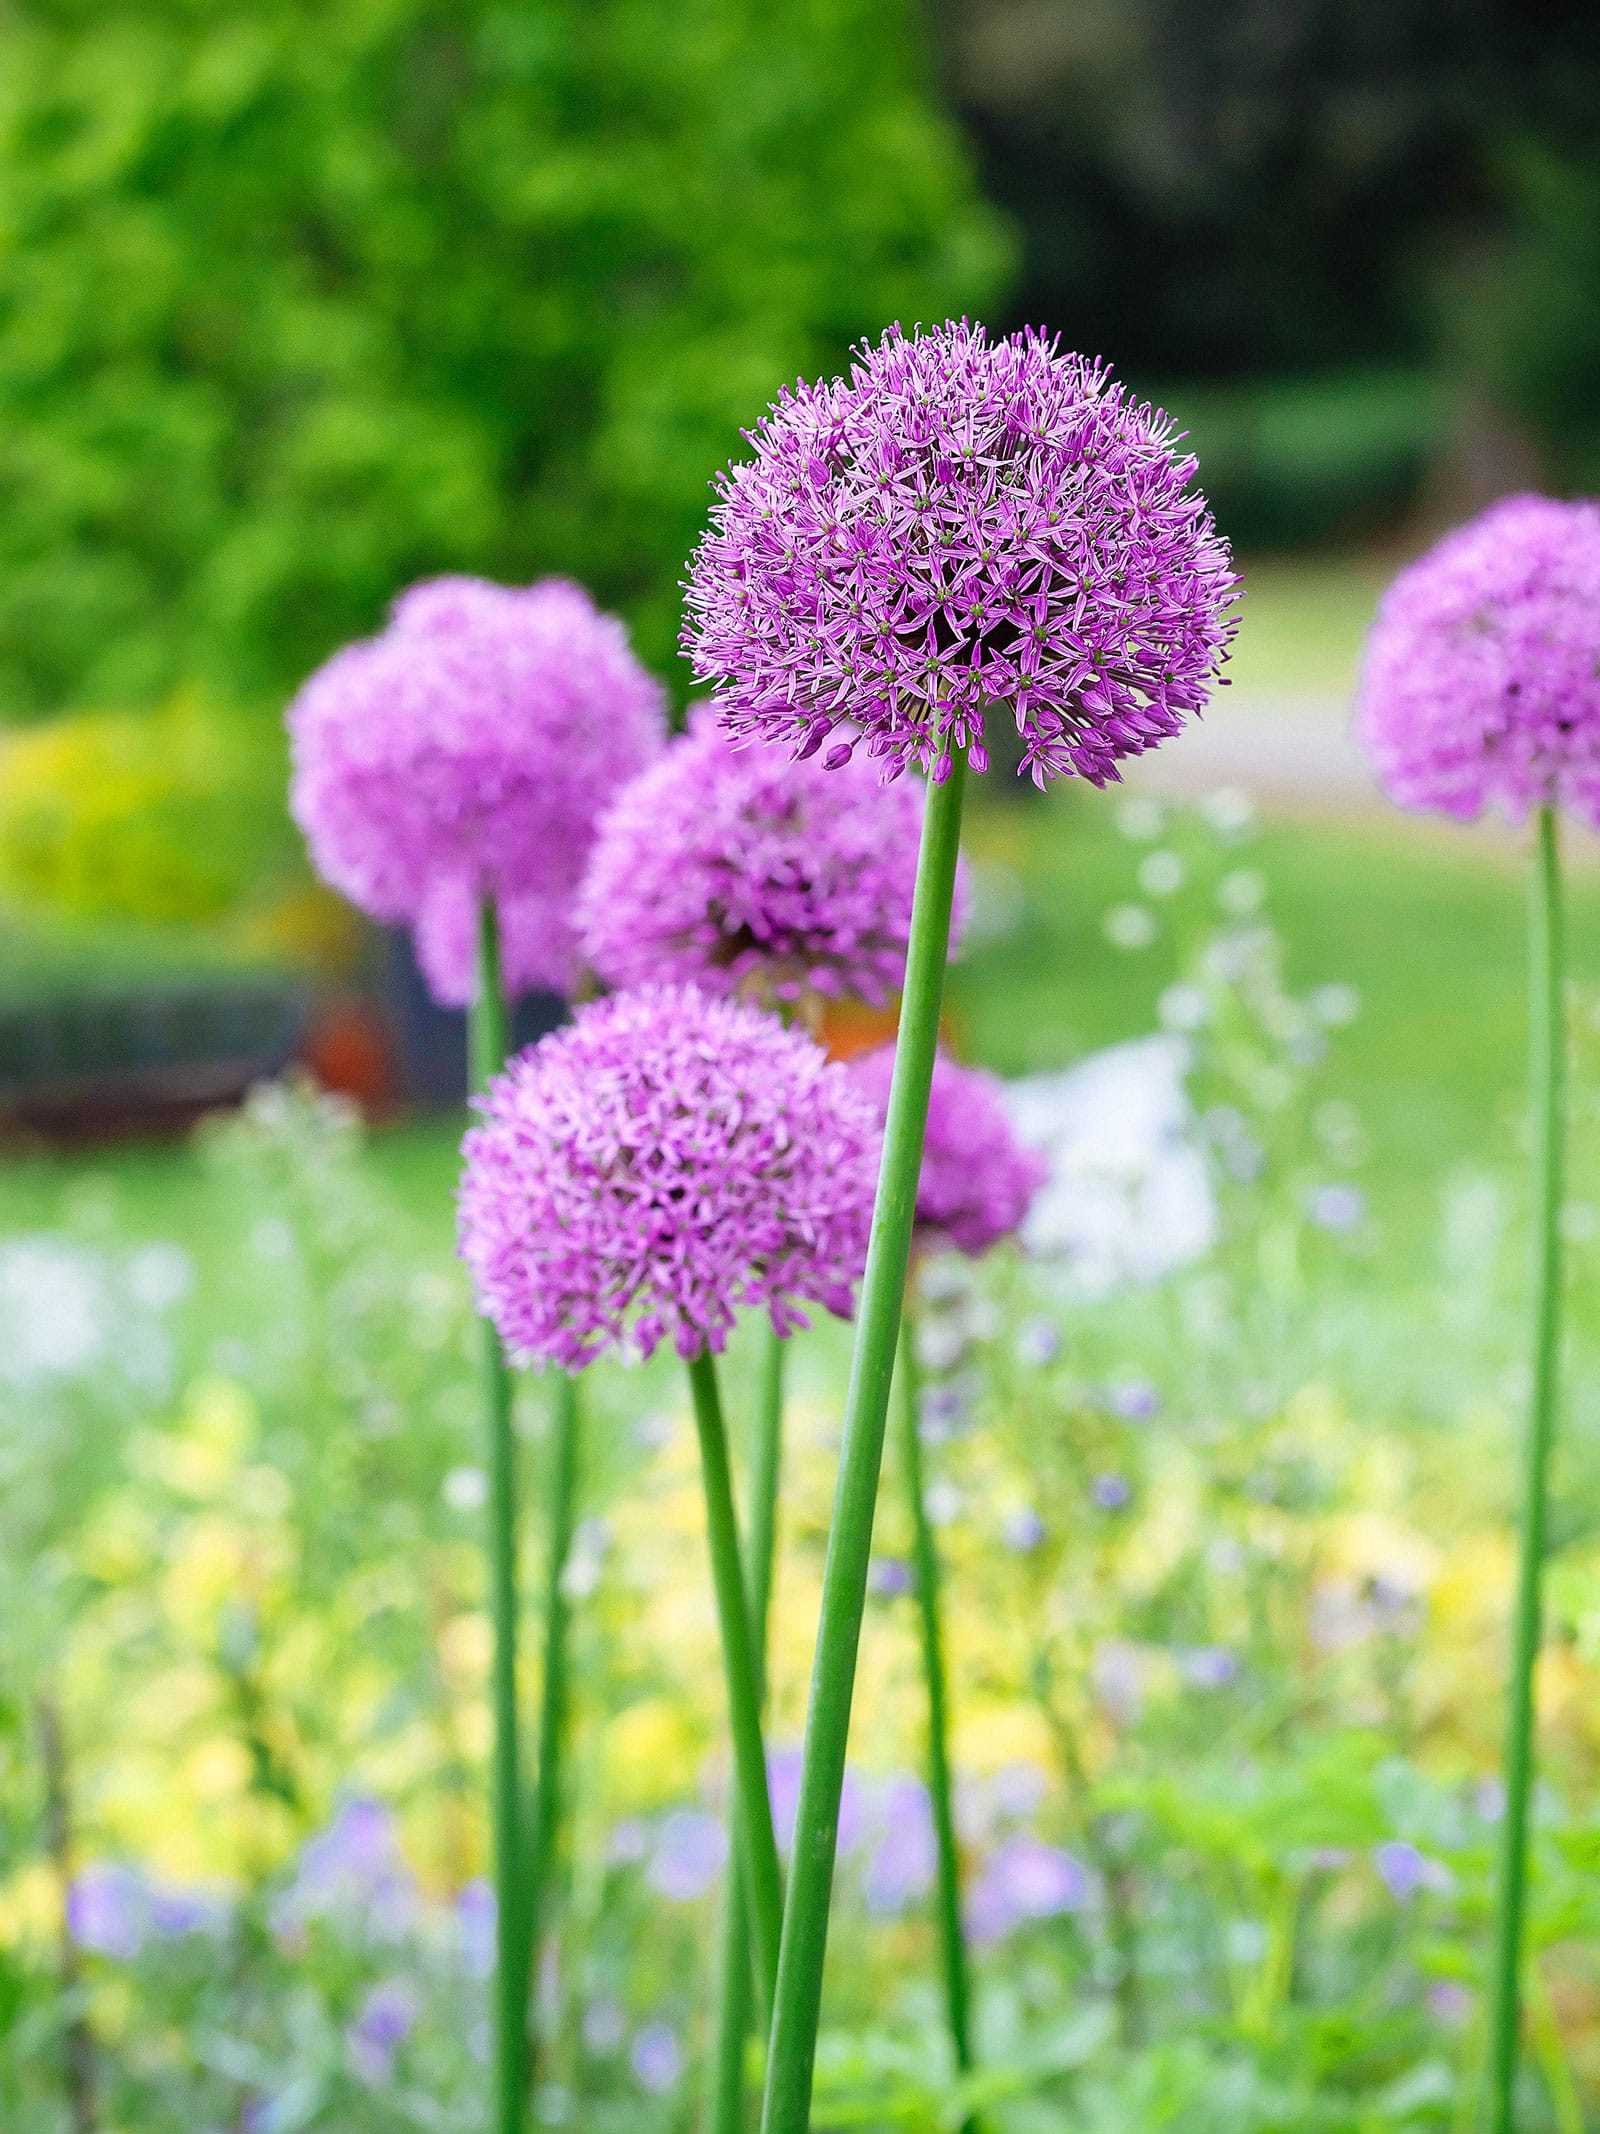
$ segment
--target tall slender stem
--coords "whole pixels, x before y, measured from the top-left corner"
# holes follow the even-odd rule
[[[1533,1121],[1534,1243],[1532,1387],[1526,1445],[1504,1764],[1506,1800],[1502,1825],[1491,2010],[1490,2099],[1493,2134],[1512,2134],[1519,2035],[1530,1800],[1534,1764],[1534,1679],[1540,1641],[1542,1572],[1546,1546],[1548,1470],[1557,1410],[1561,1272],[1559,1221],[1563,1170],[1564,978],[1560,866],[1554,809],[1548,804],[1540,810],[1530,900],[1529,964],[1531,1105]]]
[[[553,1396],[551,1461],[548,1479],[549,1534],[544,1615],[544,1662],[539,1722],[538,1768],[523,1891],[522,1969],[531,1984],[539,1962],[541,1930],[557,1852],[561,1798],[562,1748],[566,1722],[568,1605],[564,1580],[573,1537],[579,1441],[579,1400],[576,1379],[564,1371],[556,1376]],[[529,2073],[537,2061],[539,2042],[536,2020],[529,2011]]]
[[[486,1318],[481,1325],[481,1384],[487,1439],[489,1493],[487,1541],[494,1643],[492,1674],[494,1733],[492,1765],[493,1864],[497,1904],[497,1961],[494,2006],[497,2134],[522,2134],[527,2084],[527,1942],[524,1924],[516,1663],[516,1471],[510,1376],[496,1331]],[[472,1083],[481,1090],[505,1063],[507,1020],[501,984],[498,927],[493,903],[484,898],[479,911],[477,984],[468,1032]]]
[[[841,1795],[879,1476],[942,1001],[953,887],[958,855],[965,761],[959,751],[947,761],[945,782],[929,786],[913,903],[905,987],[873,1223],[861,1295],[823,1587],[763,2105],[762,2134],[804,2134],[808,2123]]]
[[[746,1561],[750,1623],[759,1692],[765,1694],[767,1630],[773,1584],[782,1448],[784,1341],[767,1325],[747,1488]],[[748,1905],[742,1874],[736,1869],[727,1876],[718,1974],[717,2025],[707,2100],[706,2123],[714,2134],[737,2134],[744,2124],[746,2047],[752,2018],[752,1979]],[[735,1824],[733,1851],[739,1842]]]
[[[936,1543],[926,1509],[919,1428],[919,1407],[913,1320],[908,1310],[901,1326],[899,1363],[900,1459],[912,1522],[913,1564],[928,1705],[928,1774],[937,1853],[937,1913],[948,2017],[956,2069],[963,2073],[971,2067],[968,1972],[961,1926],[959,1867],[955,1833],[948,1740],[948,1698],[939,1592],[940,1576]]]
[[[704,1351],[687,1364],[699,1438],[709,1544],[726,1679],[740,1839],[740,1866],[746,1885],[762,1998],[769,2013],[776,1975],[782,1908],[781,1880],[771,1813],[761,1722],[761,1688],[740,1555],[725,1428],[713,1359]]]

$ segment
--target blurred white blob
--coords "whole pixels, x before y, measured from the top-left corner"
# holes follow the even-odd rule
[[[20,1236],[0,1244],[0,1377],[19,1385],[76,1375],[94,1364],[106,1349],[116,1314],[102,1258],[58,1237],[42,1234]]]
[[[1179,1037],[1160,1035],[1110,1047],[1061,1072],[1010,1083],[1007,1100],[1019,1137],[1045,1154],[1051,1170],[1022,1227],[1021,1242],[1033,1256],[1056,1265],[1070,1293],[1093,1300],[1124,1284],[1153,1281],[1202,1256],[1217,1241],[1217,1206],[1184,1080],[1188,1051]]]

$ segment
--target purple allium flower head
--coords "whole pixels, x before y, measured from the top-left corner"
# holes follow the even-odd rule
[[[1020,1225],[1034,1196],[1049,1174],[1043,1156],[1018,1142],[995,1077],[982,1070],[959,1066],[941,1052],[935,1061],[915,1211],[916,1242],[927,1250],[948,1247],[978,1257]],[[880,1121],[886,1114],[896,1048],[891,1043],[852,1060],[849,1071],[874,1104]]]
[[[511,999],[533,990],[569,993],[580,962],[573,919],[571,894],[531,893],[507,893],[496,900],[503,989]],[[438,875],[422,897],[412,928],[416,959],[433,999],[446,1007],[468,1008],[476,992],[479,900],[473,879],[463,872]]]
[[[657,753],[664,739],[661,690],[632,655],[622,624],[598,611],[580,587],[558,579],[515,589],[459,576],[421,583],[399,598],[382,633],[339,651],[305,684],[288,712],[292,758],[291,807],[323,877],[376,920],[422,925],[430,981],[446,999],[465,999],[471,991],[471,931],[461,917],[484,892],[507,906],[507,972],[513,984],[571,980],[573,943],[567,914],[588,857],[596,816],[611,794]]]
[[[690,565],[684,645],[733,735],[793,742],[807,756],[833,738],[826,764],[843,762],[859,737],[893,775],[915,760],[939,776],[946,752],[964,748],[974,768],[985,769],[984,722],[991,709],[1014,717],[1035,782],[1063,772],[1103,784],[1118,776],[1117,761],[1150,748],[1201,709],[1229,644],[1232,566],[1165,416],[1132,400],[1101,364],[1067,352],[1036,329],[996,341],[965,320],[907,338],[897,326],[861,352],[848,377],[785,391],[749,437],[754,455],[722,476],[710,529]]]
[[[806,1324],[805,1300],[847,1315],[865,1255],[879,1144],[877,1120],[846,1072],[805,1035],[750,1005],[707,996],[692,986],[647,986],[584,1006],[570,1024],[513,1060],[479,1105],[485,1122],[467,1134],[459,1210],[460,1241],[482,1308],[514,1354],[577,1369],[612,1347],[649,1355],[664,1338],[685,1358],[723,1347],[739,1306],[765,1306],[780,1335]]]
[[[767,750],[733,750],[709,710],[701,708],[688,733],[624,789],[603,816],[576,912],[585,960],[613,987],[654,979],[695,981],[708,991],[753,991],[766,999],[791,1000],[808,991],[880,1002],[903,983],[924,796],[917,782],[884,789],[864,761],[831,774],[814,762],[796,765]],[[966,898],[964,869],[958,880],[955,934],[959,936]]]
[[[1563,804],[1592,825],[1600,822],[1600,504],[1524,495],[1504,499],[1449,535],[1397,577],[1384,597],[1367,643],[1357,725],[1382,785],[1397,805],[1469,819],[1494,804],[1515,818],[1546,802]]]

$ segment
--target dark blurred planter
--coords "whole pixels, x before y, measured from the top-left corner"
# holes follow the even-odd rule
[[[396,929],[386,935],[381,981],[383,1008],[394,1039],[399,1093],[404,1102],[427,1106],[461,1105],[467,1092],[466,1016],[460,1011],[441,1008],[431,999],[416,964],[408,931]],[[557,994],[537,991],[521,997],[512,1010],[512,1046],[516,1050],[539,1039],[566,1019],[567,1005]]]
[[[181,1131],[208,1110],[237,1103],[252,1083],[282,1071],[296,1054],[307,1019],[305,988],[282,978],[220,978],[105,990],[0,1006],[0,1130],[57,1141],[92,1140],[136,1133]]]

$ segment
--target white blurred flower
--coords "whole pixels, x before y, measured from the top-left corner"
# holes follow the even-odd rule
[[[1266,882],[1258,871],[1251,869],[1237,869],[1222,878],[1217,890],[1217,904],[1229,917],[1244,918],[1252,916],[1261,909],[1266,897]]]
[[[1128,1282],[1150,1282],[1202,1256],[1216,1241],[1218,1218],[1215,1196],[1184,1082],[1188,1051],[1180,1038],[1162,1035],[1109,1048],[1060,1073],[1012,1083],[1007,1099],[1019,1137],[1045,1154],[1051,1171],[1022,1228],[1022,1243],[1032,1255],[1051,1263],[1072,1295],[1097,1298]]]
[[[1162,897],[1174,894],[1181,888],[1186,877],[1184,862],[1178,853],[1169,849],[1162,849],[1149,854],[1140,865],[1137,878],[1142,892],[1147,896]]]
[[[1113,946],[1129,951],[1143,950],[1154,941],[1159,930],[1155,915],[1142,905],[1126,904],[1111,908],[1104,914],[1103,931]]]
[[[449,1471],[443,1480],[442,1493],[445,1503],[450,1509],[461,1512],[468,1512],[480,1509],[487,1499],[487,1476],[481,1468],[470,1466],[460,1466]]]
[[[94,1366],[106,1352],[114,1330],[114,1313],[104,1265],[100,1257],[57,1236],[23,1235],[0,1244],[0,1378],[19,1385],[72,1376]]]
[[[1209,1017],[1210,1007],[1207,995],[1201,987],[1180,981],[1165,989],[1159,999],[1157,1011],[1159,1021],[1165,1029],[1180,1033],[1192,1032],[1203,1027]]]

